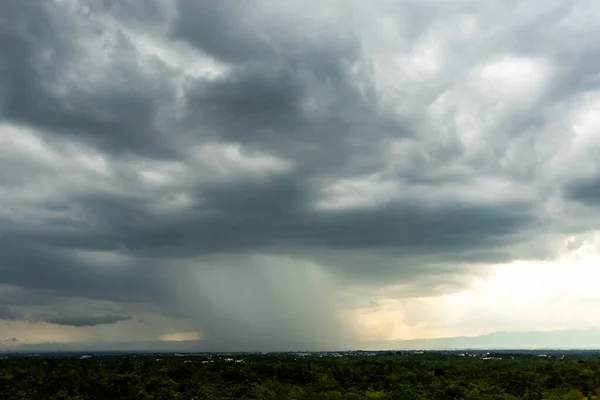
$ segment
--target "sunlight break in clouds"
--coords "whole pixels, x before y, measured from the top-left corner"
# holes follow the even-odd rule
[[[202,334],[198,332],[178,332],[180,333],[175,333],[163,335],[159,337],[160,340],[165,341],[182,341],[195,340],[199,340],[202,338]]]
[[[375,309],[365,309],[355,317],[359,328],[367,338],[382,340],[432,338],[440,338],[463,335],[472,336],[498,331],[528,331],[533,327],[537,330],[559,330],[567,327],[582,328],[595,328],[600,317],[597,288],[600,284],[600,272],[597,267],[600,261],[600,233],[594,232],[582,236],[569,238],[562,256],[554,261],[520,261],[494,266],[492,275],[478,280],[464,290],[446,295],[398,300],[382,298],[378,302],[379,307]]]

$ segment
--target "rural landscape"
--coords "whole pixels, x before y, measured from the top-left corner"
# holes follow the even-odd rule
[[[387,399],[392,400],[515,400],[519,399],[542,400],[565,400],[600,399],[600,351],[502,352],[361,352],[248,354],[104,354],[87,355],[73,354],[16,357],[0,360],[0,399],[52,399],[162,399],[230,400],[245,399],[270,400],[288,399],[297,400]]]

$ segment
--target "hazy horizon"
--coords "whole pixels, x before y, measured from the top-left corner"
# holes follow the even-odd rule
[[[582,329],[600,330],[600,42],[600,2],[436,0],[308,1],[272,0],[54,0],[40,1],[0,0],[0,349],[45,343],[144,343],[200,340],[220,348],[352,348],[364,343],[479,336],[492,332],[571,331],[555,341],[576,342]]]
[[[8,346],[0,344],[0,353],[33,353],[37,352],[50,353],[83,352],[180,352],[184,353],[203,352],[225,353],[230,352],[328,352],[351,351],[416,351],[420,350],[437,351],[475,350],[479,351],[492,350],[537,350],[541,351],[574,350],[600,350],[600,329],[589,329],[579,330],[573,329],[557,331],[493,332],[484,335],[439,338],[357,342],[351,347],[336,346],[329,348],[289,348],[265,347],[259,348],[245,347],[243,343],[238,343],[233,347],[225,347],[221,344],[199,339],[172,340],[165,338],[155,341],[135,341],[127,342],[111,341],[45,342],[32,344],[24,343],[14,343]]]

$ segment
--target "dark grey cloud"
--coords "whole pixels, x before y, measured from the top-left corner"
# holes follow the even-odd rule
[[[159,282],[171,275],[163,269],[158,269],[149,262],[142,267],[139,259],[135,265],[130,262],[120,262],[112,269],[104,269],[102,261],[93,262],[84,256],[77,256],[65,249],[30,244],[18,244],[5,239],[8,244],[2,246],[2,283],[17,285],[59,295],[63,294],[75,297],[86,297],[94,299],[100,299],[108,295],[112,299],[130,303],[154,300],[159,301],[164,300],[168,289]]]
[[[298,22],[297,28],[286,30],[277,19],[279,11],[275,8],[262,14],[262,5],[245,4],[243,8],[234,2],[194,2],[180,1],[178,5],[179,16],[171,24],[171,34],[175,38],[183,40],[229,65],[231,72],[212,80],[196,80],[189,82],[187,89],[187,116],[197,131],[210,132],[210,136],[240,142],[252,148],[266,149],[292,159],[306,169],[318,168],[320,173],[326,170],[333,174],[359,167],[362,172],[376,167],[375,161],[359,156],[365,152],[376,151],[381,144],[381,136],[409,136],[409,127],[395,119],[393,115],[378,107],[370,63],[364,56],[359,38],[353,33],[353,28],[344,23],[334,26],[307,20],[289,21],[290,25]],[[343,20],[345,10],[336,10],[334,20]],[[206,34],[212,28],[219,34]]]
[[[87,326],[92,326],[106,324],[112,324],[118,322],[130,320],[131,316],[124,314],[104,314],[106,315],[84,316],[64,317],[60,316],[43,318],[45,322],[60,325],[65,325],[78,327]]]
[[[469,276],[478,274],[477,265],[554,257],[556,239],[594,229],[599,221],[582,217],[581,203],[597,205],[598,183],[580,180],[598,165],[594,156],[600,148],[592,113],[597,88],[595,44],[585,38],[597,29],[584,6],[560,3],[535,7],[513,2],[385,2],[294,5],[278,1],[115,1],[67,3],[5,1],[0,26],[0,282],[25,291],[32,298],[0,302],[3,317],[83,327],[133,319],[135,305],[144,304],[157,313],[181,319],[223,347],[236,342],[251,347],[325,347],[348,330],[335,319],[344,305],[338,295],[352,285],[376,287],[397,283],[405,286],[405,297],[458,289]],[[79,308],[68,302],[87,298]]]
[[[260,30],[256,30],[251,24],[241,24],[231,25],[232,13],[236,14],[233,19],[240,18],[246,7],[239,8],[235,1],[216,1],[212,0],[199,2],[177,1],[177,8],[178,14],[177,21],[172,28],[172,35],[176,38],[183,38],[221,59],[232,62],[251,59],[260,60],[267,58],[275,58],[277,55],[269,44],[269,37],[262,37]]]
[[[600,205],[600,178],[594,178],[592,179],[582,180],[571,183],[567,188],[567,195],[573,199],[592,206],[596,206]]]
[[[3,32],[0,44],[3,55],[2,76],[1,114],[4,120],[34,126],[43,130],[49,135],[65,136],[72,140],[81,140],[114,152],[136,152],[165,155],[174,152],[161,129],[160,113],[162,105],[174,97],[174,88],[158,78],[170,73],[158,60],[141,61],[135,46],[121,30],[112,31],[99,23],[84,5],[65,10],[51,2],[35,4],[10,0],[4,3],[1,27]],[[99,76],[91,75],[90,64],[100,63],[94,55],[104,54],[108,59]],[[91,24],[93,33],[82,31],[78,25],[84,21]],[[79,36],[79,42],[72,39]]]
[[[132,316],[117,303],[104,300],[93,300],[87,297],[76,297],[67,291],[61,291],[68,297],[62,297],[56,293],[50,293],[46,291],[33,290],[18,286],[8,285],[3,283],[0,287],[0,320],[17,320],[33,322],[43,322],[60,325],[79,327],[111,324],[132,319]]]
[[[33,312],[29,312],[19,309],[9,309],[2,307],[0,314],[0,319],[13,320],[24,320],[32,322],[44,322],[59,325],[78,327],[93,326],[107,324],[113,324],[118,322],[130,320],[130,316],[126,314],[111,314],[89,315],[62,315],[58,312],[43,312],[37,311]]]

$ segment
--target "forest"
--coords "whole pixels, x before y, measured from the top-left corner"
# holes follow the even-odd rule
[[[520,399],[600,399],[600,360],[598,356],[556,357],[515,354],[490,355],[486,357],[436,353],[365,356],[295,355],[139,355],[68,357],[31,357],[5,358],[0,361],[0,399],[170,399],[381,399],[499,400]]]

